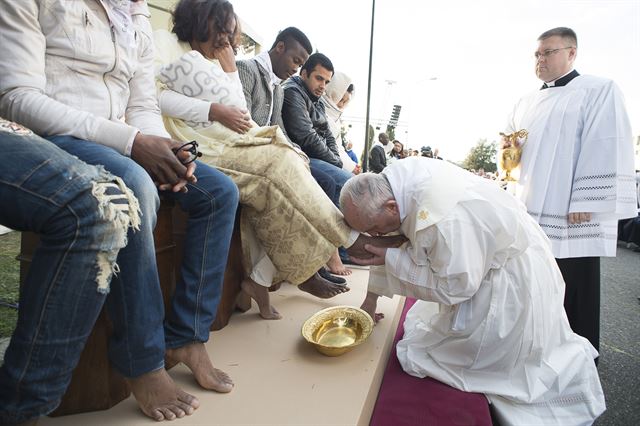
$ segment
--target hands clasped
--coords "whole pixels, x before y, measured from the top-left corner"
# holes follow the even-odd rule
[[[170,190],[174,192],[187,192],[187,184],[196,182],[197,180],[194,174],[196,167],[196,163],[192,162],[186,165],[181,162],[180,155],[189,155],[181,151],[173,151],[179,149],[183,144],[177,141],[167,138],[139,133],[135,138],[131,153],[131,158],[143,167],[149,174],[160,190]]]

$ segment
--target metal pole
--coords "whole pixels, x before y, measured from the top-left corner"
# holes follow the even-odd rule
[[[375,20],[375,0],[372,0],[372,9],[371,24],[370,43],[369,62],[368,77],[367,100],[366,110],[365,129],[365,147],[364,154],[362,159],[363,171],[368,172],[368,155],[370,150],[369,135],[370,104],[371,90],[372,63],[373,51],[374,24]]]

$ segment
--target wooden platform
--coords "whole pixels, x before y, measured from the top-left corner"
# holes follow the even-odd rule
[[[315,312],[326,307],[338,305],[359,306],[366,293],[368,270],[356,269],[348,281],[352,291],[328,300],[320,300],[287,284],[275,293],[271,293],[272,301],[284,318],[278,321],[267,321],[260,318],[255,305],[246,313],[235,313],[226,328],[212,333],[208,346],[214,365],[230,374],[236,385],[232,392],[224,395],[205,391],[198,387],[185,367],[179,366],[171,370],[170,374],[179,385],[199,398],[202,405],[194,414],[171,424],[199,425],[368,425],[402,310],[404,298],[379,298],[378,311],[385,313],[385,319],[380,322],[367,342],[341,357],[331,358],[320,354],[302,339],[300,331],[303,322]],[[140,412],[134,400],[130,398],[105,411],[42,419],[39,425],[138,425],[155,423]]]

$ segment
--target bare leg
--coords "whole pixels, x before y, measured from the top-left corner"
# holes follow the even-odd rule
[[[230,377],[221,370],[214,368],[203,343],[199,342],[194,342],[179,348],[173,349],[167,349],[165,359],[168,365],[174,365],[179,362],[184,363],[192,372],[196,380],[201,387],[223,393],[229,393],[233,388],[234,384]]]
[[[352,275],[352,270],[345,267],[340,258],[337,249],[332,255],[326,265],[329,271],[334,274],[339,275]]]
[[[241,284],[242,290],[257,302],[261,318],[272,320],[277,320],[282,318],[282,316],[270,303],[270,298],[268,288],[260,285],[250,278],[245,278]]]
[[[199,402],[197,398],[179,389],[168,374],[165,369],[161,369],[144,374],[136,378],[130,379],[126,379],[138,404],[143,413],[149,417],[157,421],[168,420],[172,420],[192,414],[199,406]]]
[[[331,282],[321,277],[316,272],[313,276],[298,286],[299,289],[320,298],[327,299],[350,290],[350,288],[345,285],[339,285]]]
[[[377,300],[379,296],[376,293],[368,292],[366,297],[361,306],[361,310],[362,309],[369,314],[376,324],[379,321],[384,318],[384,314],[375,312],[377,305]]]

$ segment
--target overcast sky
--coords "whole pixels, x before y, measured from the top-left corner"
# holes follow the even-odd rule
[[[407,126],[398,129],[396,136],[414,149],[426,145],[439,148],[445,158],[461,160],[480,137],[495,141],[504,127],[508,113],[519,97],[541,86],[534,73],[533,53],[537,46],[536,38],[545,30],[559,26],[569,26],[577,32],[579,46],[576,68],[580,73],[597,75],[613,79],[623,91],[635,136],[640,133],[640,0],[553,0],[428,0],[376,0],[372,83],[371,116],[388,120],[393,104],[403,105],[399,121]],[[354,122],[350,135],[359,152],[364,142],[364,121],[366,102],[371,9],[371,0],[326,0],[317,2],[302,0],[231,0],[237,13],[261,36],[266,49],[270,47],[278,31],[288,26],[296,26],[308,35],[315,49],[329,56],[335,67],[351,76],[356,87],[356,96],[344,114]]]

